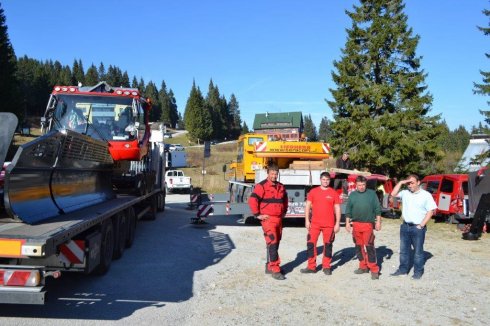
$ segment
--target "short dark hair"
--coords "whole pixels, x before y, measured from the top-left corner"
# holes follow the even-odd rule
[[[330,179],[331,179],[331,177],[329,173],[327,172],[322,172],[320,176],[320,179],[324,177],[326,177]]]
[[[358,176],[357,176],[355,181],[356,183],[358,182],[365,183],[367,182],[367,178],[364,176],[360,175]]]
[[[407,179],[412,177],[413,178],[417,181],[420,181],[420,177],[416,174],[409,174],[407,177]]]
[[[267,166],[267,172],[272,171],[279,171],[279,167],[275,164],[271,164]]]

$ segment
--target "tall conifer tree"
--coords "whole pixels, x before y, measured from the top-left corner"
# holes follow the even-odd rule
[[[490,71],[479,71],[483,78],[483,83],[474,83],[474,90],[475,94],[478,94],[486,96],[490,95]],[[480,110],[480,112],[484,117],[484,121],[488,124],[484,127],[480,128],[480,130],[486,133],[490,132],[490,110]],[[479,27],[477,28],[485,34],[483,35],[490,36],[490,21],[487,27]],[[480,159],[484,159],[490,157],[490,151],[488,151],[482,155]],[[490,10],[483,10],[484,15],[490,18]],[[490,53],[485,53],[486,57],[490,59]],[[487,104],[490,104],[490,101],[487,101]]]
[[[331,73],[337,89],[330,89],[333,98],[328,103],[333,112],[335,122],[332,123],[333,137],[330,142],[336,153],[349,151],[356,166],[392,176],[403,176],[411,172],[423,174],[434,172],[434,162],[440,159],[441,154],[438,150],[437,141],[441,126],[438,122],[440,116],[428,116],[433,97],[428,93],[425,83],[426,75],[421,67],[421,58],[415,53],[420,36],[413,36],[412,29],[407,26],[407,17],[404,13],[404,5],[402,0],[360,0],[360,6],[353,6],[353,11],[345,13],[352,19],[352,25],[347,31],[348,37],[340,60],[334,62],[336,72]]]
[[[327,117],[323,117],[320,123],[318,130],[318,139],[324,142],[330,142],[330,140],[332,136],[332,131],[330,126],[331,122],[329,121]]]
[[[241,133],[241,125],[242,125],[240,113],[239,104],[234,94],[231,94],[230,99],[228,103],[229,112],[232,118],[232,139],[237,139],[238,137]]]
[[[184,116],[184,122],[186,130],[187,130],[192,140],[210,140],[213,133],[211,115],[200,90],[193,82],[189,97],[187,101]]]
[[[316,141],[318,138],[317,131],[310,114],[305,116],[304,117],[304,133],[307,138],[308,136],[308,140],[312,141]]]
[[[3,9],[0,4],[0,99],[1,97],[0,106],[0,112],[12,112],[17,114],[19,118],[23,118],[21,116],[23,112],[19,100],[19,96],[18,82],[16,76],[16,58],[15,53],[8,36],[8,28],[6,24],[6,19]]]
[[[85,80],[86,85],[96,85],[99,81],[99,77],[97,69],[93,63],[88,69],[86,73]]]

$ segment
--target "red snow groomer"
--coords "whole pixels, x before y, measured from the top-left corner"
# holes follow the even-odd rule
[[[72,130],[109,143],[109,150],[114,161],[139,161],[148,153],[148,142],[150,137],[149,112],[151,108],[151,102],[142,97],[138,89],[131,88],[113,87],[104,82],[102,82],[94,86],[85,87],[71,86],[55,86],[48,104],[48,111],[52,111],[52,118],[47,129],[65,130]]]

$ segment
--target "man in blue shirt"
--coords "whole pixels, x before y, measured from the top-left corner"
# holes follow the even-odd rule
[[[423,247],[427,228],[426,225],[432,217],[433,213],[437,206],[431,194],[420,187],[420,180],[417,175],[411,174],[405,180],[399,181],[390,194],[394,197],[399,197],[402,202],[402,214],[403,222],[400,227],[400,264],[398,270],[390,275],[395,276],[408,274],[411,251],[412,246],[414,250],[414,257],[413,261],[414,271],[412,279],[417,280],[421,278],[424,272],[425,257]],[[407,189],[400,191],[402,185],[407,185]]]

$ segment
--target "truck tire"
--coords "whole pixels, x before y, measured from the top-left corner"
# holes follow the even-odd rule
[[[150,220],[154,220],[156,219],[158,203],[157,204],[158,198],[157,200],[157,195],[154,195],[150,197],[149,200],[150,209],[146,215],[148,217],[145,219]]]
[[[134,241],[136,229],[136,221],[137,223],[135,212],[133,207],[129,207],[126,211],[127,221],[127,229],[125,245],[126,248],[130,248],[132,245]]]
[[[109,270],[112,260],[114,248],[114,233],[113,224],[111,219],[106,219],[101,226],[101,233],[102,235],[100,249],[100,261],[98,266],[94,269],[94,274],[99,275],[104,275]]]
[[[163,192],[161,192],[157,194],[157,211],[159,212],[163,212],[165,209],[165,193]]]
[[[128,225],[127,220],[127,214],[124,212],[119,212],[115,217],[113,224],[115,227],[114,238],[114,242],[113,259],[117,260],[122,257],[125,248],[126,242],[126,237]]]

